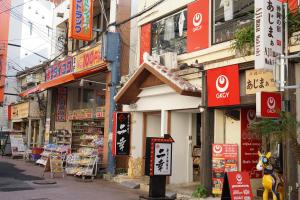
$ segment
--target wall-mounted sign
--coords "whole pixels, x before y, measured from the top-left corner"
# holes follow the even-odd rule
[[[56,78],[69,73],[73,72],[73,59],[72,57],[68,57],[62,61],[56,63],[46,68],[46,81],[49,81]]]
[[[273,92],[260,92],[256,93],[256,115],[257,117],[268,118],[278,118],[280,117],[280,113],[282,110],[282,97],[281,93]]]
[[[61,122],[67,121],[66,120],[67,103],[67,88],[63,87],[59,87],[58,90],[57,100],[56,105],[56,121]]]
[[[27,118],[29,115],[29,102],[25,102],[25,103],[18,104],[16,105],[12,105],[11,109],[12,115],[12,120],[22,119],[23,118]]]
[[[68,112],[68,120],[76,120],[91,119],[98,118],[96,119],[103,118],[104,118],[104,108],[102,107],[98,107],[94,110],[95,109],[81,109],[73,110]]]
[[[129,155],[130,151],[130,113],[119,112],[115,112],[114,114],[113,133],[113,155]]]
[[[89,41],[92,39],[92,34],[93,34],[92,30],[93,26],[93,0],[71,0],[70,3],[69,27],[69,37],[75,39]]]
[[[252,188],[251,187],[249,174],[246,172],[229,172],[225,174],[224,181],[224,187],[223,187],[221,199],[228,199],[237,200],[241,199],[242,200],[253,200]]]
[[[220,68],[212,69],[207,71],[207,87],[208,105],[209,107],[235,105],[240,104],[240,96],[239,73],[239,69],[238,65],[231,65],[233,66],[229,66]]]
[[[262,172],[256,170],[256,166],[258,158],[257,152],[259,151],[262,146],[262,139],[258,135],[250,134],[248,131],[249,125],[256,120],[256,113],[255,108],[242,108],[241,111],[241,171],[245,171],[249,173],[251,178],[261,178],[262,176]]]
[[[151,176],[171,176],[172,174],[172,144],[174,141],[170,136],[167,138],[161,138],[147,137],[146,140],[146,151],[145,170],[145,174]]]
[[[196,51],[201,49],[208,48],[209,40],[209,0],[198,0],[188,5],[187,14],[187,46],[187,51],[189,52]]]
[[[141,30],[140,39],[141,37],[140,44],[140,64],[142,64],[144,62],[143,57],[144,53],[146,52],[150,54],[151,52],[151,27],[152,27],[151,23],[149,23],[142,26],[141,25]]]
[[[282,3],[277,0],[255,0],[255,69],[264,69],[271,70],[275,67],[276,57],[282,54],[283,50],[283,42],[282,38],[283,26],[282,16],[283,10]]]
[[[246,94],[254,94],[257,92],[263,91],[272,92],[277,91],[277,89],[276,85],[274,81],[273,72],[269,71],[261,70],[247,70],[246,73]]]
[[[238,169],[238,145],[236,144],[213,144],[212,149],[212,180],[213,184],[212,193],[215,194],[221,194],[222,192],[224,178],[225,172],[237,171]]]
[[[74,72],[78,72],[93,68],[99,65],[104,63],[104,62],[101,58],[101,54],[100,47],[99,45],[81,53],[74,57],[74,61],[75,65],[74,68]]]

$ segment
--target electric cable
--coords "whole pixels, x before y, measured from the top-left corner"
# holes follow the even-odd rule
[[[23,3],[16,6],[10,8],[1,12],[0,11],[0,15],[8,11],[11,11],[16,8],[24,5],[34,0],[30,0],[28,1]],[[5,2],[4,1],[4,3],[5,3]]]

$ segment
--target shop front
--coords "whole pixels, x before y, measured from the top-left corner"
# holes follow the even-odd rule
[[[169,134],[174,139],[173,150],[173,156],[172,175],[169,180],[169,183],[188,183],[199,180],[201,152],[201,141],[200,137],[201,131],[201,115],[200,111],[201,101],[201,92],[199,88],[184,79],[166,67],[158,64],[149,56],[128,81],[120,90],[115,98],[118,104],[123,104],[123,111],[131,113],[131,139],[128,175],[130,177],[139,177],[144,176],[144,160],[146,144],[146,137],[164,137],[164,134]],[[196,84],[200,85],[201,79],[199,78]]]

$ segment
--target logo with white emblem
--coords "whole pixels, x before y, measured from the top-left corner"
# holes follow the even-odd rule
[[[215,145],[213,149],[214,153],[218,154],[222,152],[222,146],[220,145]]]
[[[193,30],[193,32],[197,31],[201,29],[201,25],[203,18],[201,13],[196,13],[193,18],[193,27],[194,25]]]
[[[222,75],[221,75],[217,78],[216,83],[216,88],[219,93],[216,94],[216,98],[218,99],[223,98],[228,98],[229,96],[229,92],[227,92],[227,91],[229,87],[229,81],[227,77],[228,76]]]

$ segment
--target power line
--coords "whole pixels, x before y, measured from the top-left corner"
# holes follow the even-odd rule
[[[28,1],[23,3],[16,6],[10,8],[1,12],[0,11],[0,15],[8,11],[10,11],[16,8],[24,5],[34,0],[30,0]],[[5,2],[4,1],[4,3],[5,3]]]
[[[32,51],[26,48],[21,46],[21,45],[16,44],[8,43],[9,46],[13,46],[23,48],[38,56],[47,60],[49,60],[49,59],[38,53]]]

